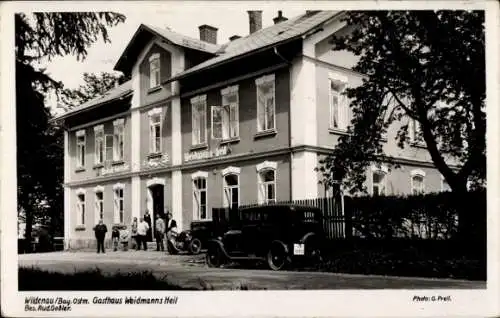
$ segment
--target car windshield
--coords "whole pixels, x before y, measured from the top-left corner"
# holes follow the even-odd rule
[[[317,212],[313,211],[309,211],[305,210],[306,211],[302,211],[299,213],[299,217],[300,217],[302,222],[307,223],[317,223],[318,221],[319,214]]]

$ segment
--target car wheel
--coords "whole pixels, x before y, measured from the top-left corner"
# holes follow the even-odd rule
[[[206,255],[206,262],[209,267],[219,267],[223,265],[224,261],[224,256],[223,258],[222,252],[219,246],[213,245],[208,248]]]
[[[311,241],[306,241],[305,245],[306,247],[306,255],[307,259],[313,263],[317,263],[322,261],[322,258],[321,247],[318,241],[316,240],[309,240]]]
[[[273,270],[280,270],[284,268],[288,265],[289,261],[289,257],[286,250],[285,246],[281,244],[273,244],[269,250],[267,257],[268,266]]]
[[[195,255],[200,253],[202,246],[202,244],[200,240],[196,238],[193,238],[189,244],[189,249],[190,253]]]

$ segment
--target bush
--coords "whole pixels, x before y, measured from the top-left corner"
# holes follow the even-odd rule
[[[80,291],[97,290],[194,290],[184,288],[170,283],[163,279],[158,279],[151,271],[147,271],[132,273],[119,273],[111,275],[105,275],[98,269],[90,270],[68,274],[55,272],[51,272],[33,268],[19,268],[18,274],[19,280],[19,290],[25,291],[44,290],[76,290]]]

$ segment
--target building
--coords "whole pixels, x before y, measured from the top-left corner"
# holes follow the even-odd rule
[[[272,26],[262,29],[262,15],[260,11],[248,11],[250,35],[232,37],[223,45],[217,44],[217,27],[199,25],[200,39],[192,39],[169,30],[145,25],[140,26],[116,64],[115,69],[131,76],[131,80],[111,90],[104,96],[86,103],[60,116],[67,128],[65,135],[65,227],[66,248],[84,246],[93,238],[92,228],[100,217],[107,224],[130,224],[133,217],[141,217],[147,209],[153,215],[170,210],[182,229],[188,228],[192,220],[210,219],[212,207],[317,197],[325,195],[325,188],[318,182],[321,177],[314,169],[322,157],[329,153],[345,130],[350,118],[348,103],[339,93],[348,85],[359,85],[363,75],[350,70],[356,61],[354,55],[331,50],[330,37],[337,32],[350,32],[340,20],[343,12],[325,11],[309,11],[298,17],[287,19],[279,12]],[[442,177],[432,164],[427,151],[416,140],[412,147],[399,150],[394,141],[394,129],[388,133],[385,151],[402,165],[400,169],[388,171],[387,167],[370,167],[367,171],[367,187],[375,193],[398,194],[402,193],[440,191],[445,187]]]

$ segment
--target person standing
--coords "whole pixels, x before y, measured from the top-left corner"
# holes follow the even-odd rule
[[[164,251],[164,247],[165,227],[165,223],[158,213],[157,215],[156,213],[155,230],[155,238],[157,246],[157,251]]]
[[[141,218],[139,223],[138,225],[137,232],[139,239],[139,245],[138,249],[139,251],[142,243],[142,247],[143,245],[145,252],[147,249],[147,240],[146,236],[149,229],[148,223],[146,222],[145,222],[144,218]]]
[[[176,222],[173,218],[171,212],[167,212],[167,239],[171,240],[170,239],[172,235],[172,232],[177,232],[177,226]]]
[[[112,229],[112,235],[113,251],[115,251],[115,253],[118,249],[120,234],[120,232],[118,226],[113,226]]]
[[[139,247],[140,242],[139,241],[137,232],[138,224],[137,217],[134,217],[131,226],[131,248],[134,249],[139,250],[140,246]]]
[[[102,249],[102,253],[105,253],[104,244],[105,236],[107,232],[107,228],[102,219],[100,219],[98,223],[94,228],[95,235],[97,243],[97,254],[98,252],[99,254]]]
[[[123,251],[127,251],[128,250],[129,238],[129,232],[126,226],[123,226],[121,230],[120,231],[120,240],[122,247]]]
[[[151,228],[152,224],[151,221],[151,217],[149,213],[150,212],[146,210],[144,217],[144,221],[148,224],[148,230],[146,235],[147,237],[147,242],[153,241],[152,240],[152,232]]]

